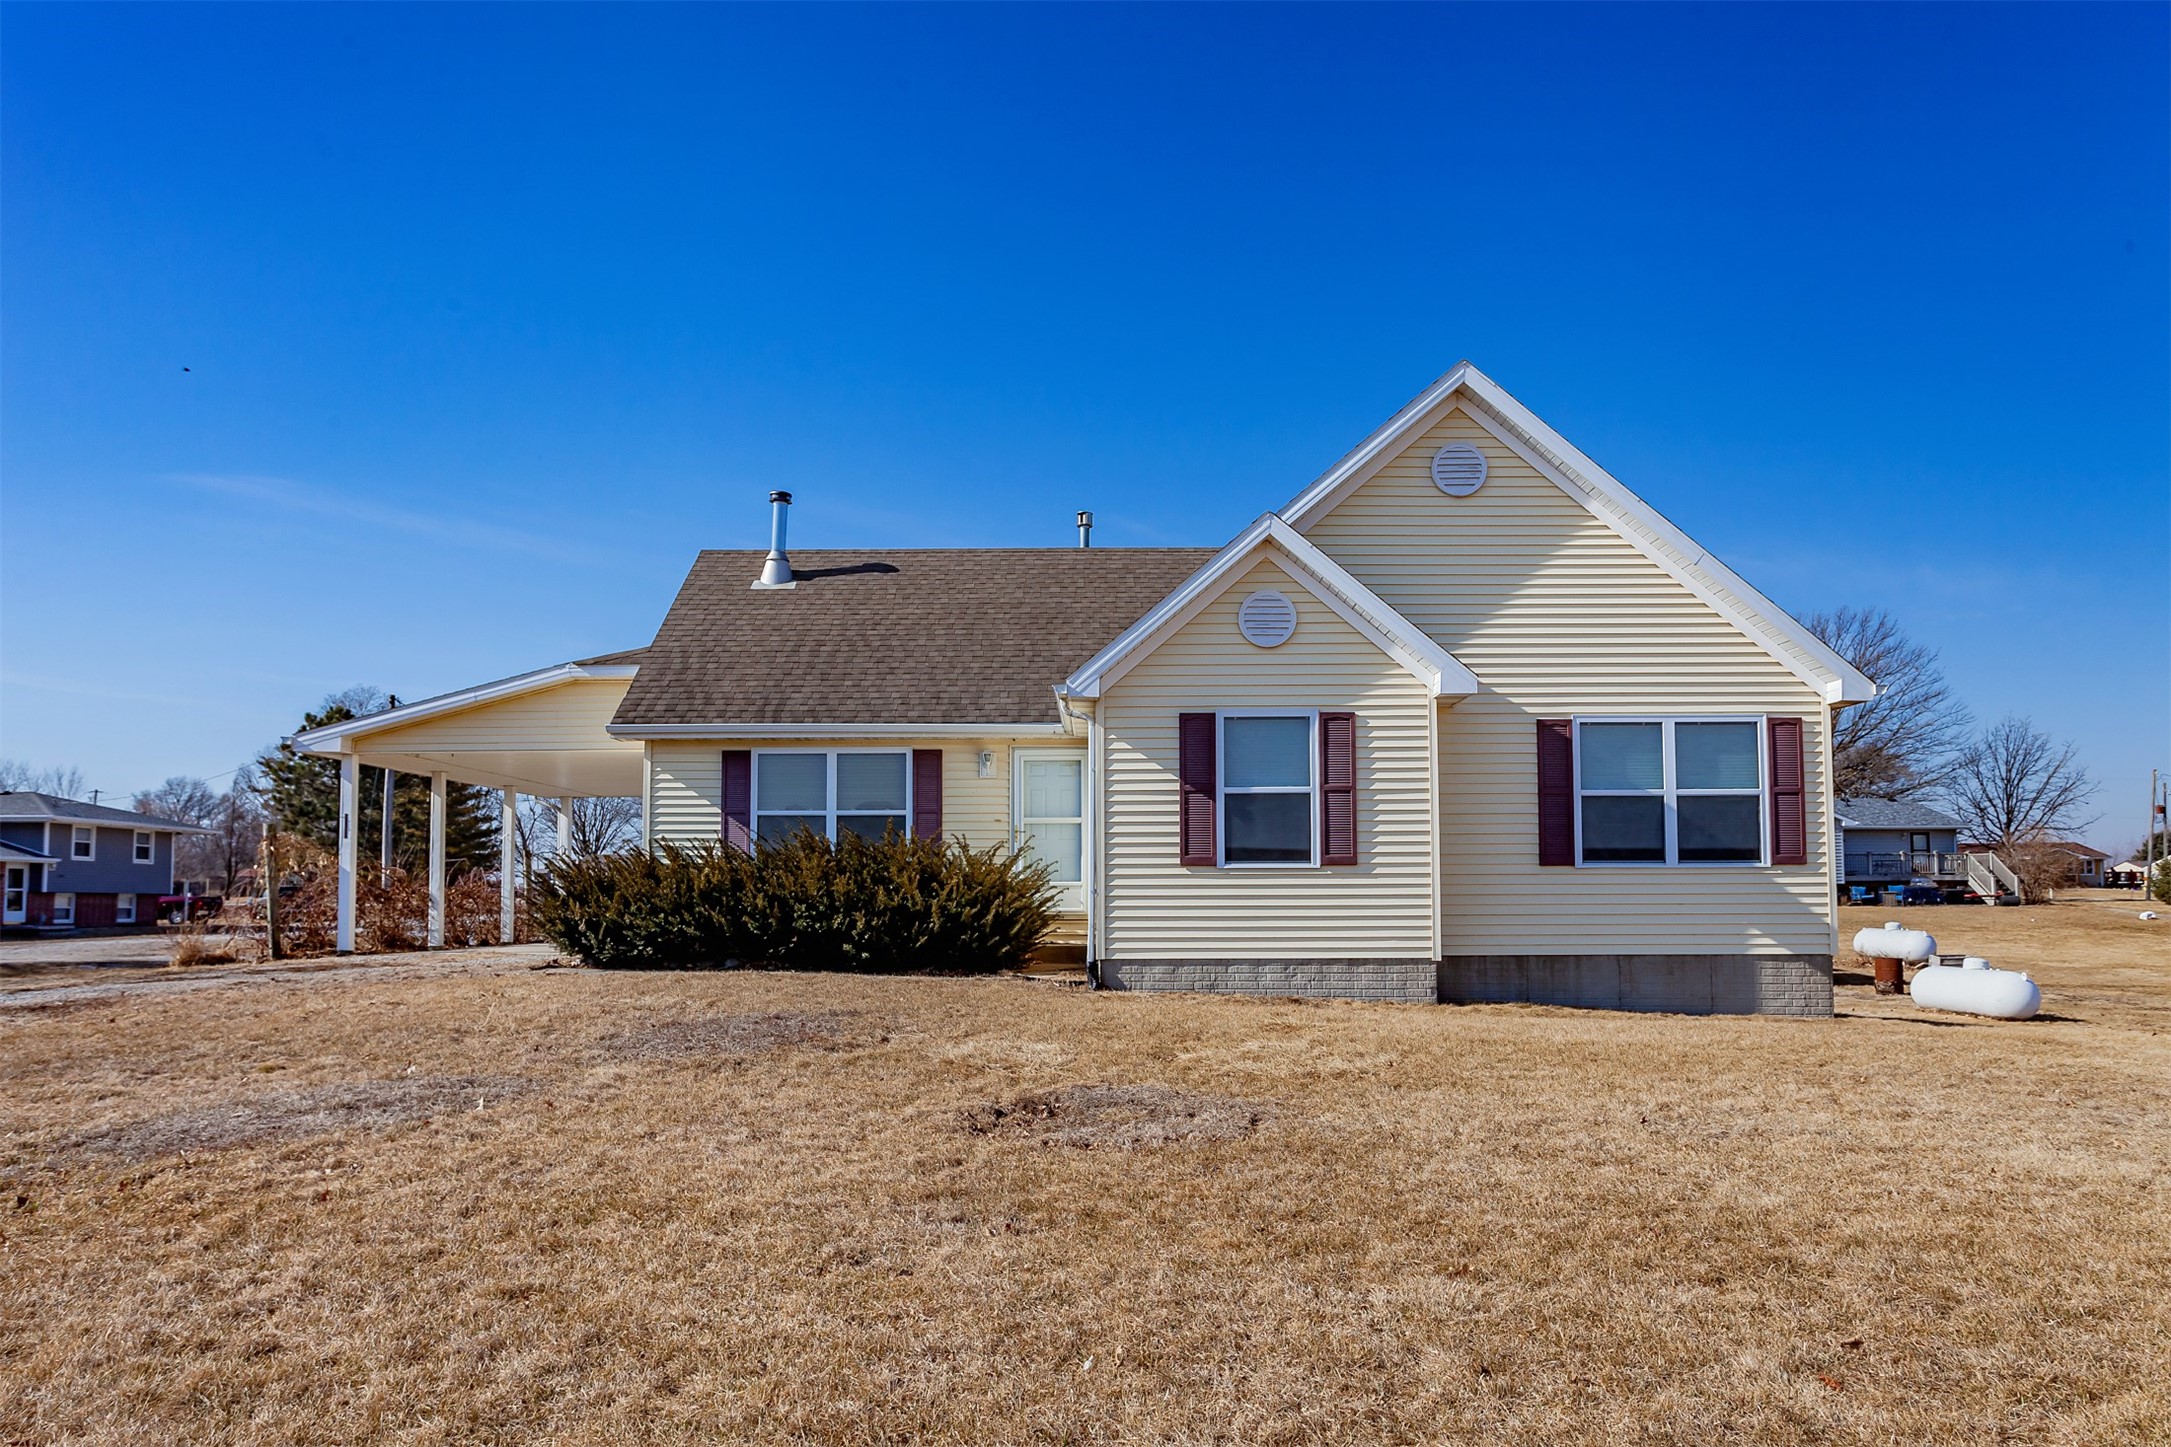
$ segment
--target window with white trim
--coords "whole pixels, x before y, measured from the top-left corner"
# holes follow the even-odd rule
[[[1576,723],[1577,827],[1579,858],[1585,864],[1760,864],[1765,856],[1763,720],[1754,718],[1577,719]]]
[[[136,864],[155,864],[155,836],[153,831],[137,830],[133,832],[133,859]]]
[[[116,906],[115,919],[117,924],[131,924],[136,922],[137,895],[132,893],[121,893],[116,896]]]
[[[1051,866],[1053,883],[1082,884],[1084,860],[1084,756],[1076,751],[1047,749],[1020,749],[1016,769],[1019,796],[1017,833],[1020,850]]]
[[[753,759],[753,796],[754,832],[757,842],[778,843],[805,827],[834,842],[843,832],[880,840],[892,828],[900,834],[910,834],[910,754],[908,750],[756,750]]]
[[[53,896],[52,915],[53,924],[73,925],[74,921],[76,896],[72,893],[57,893]]]
[[[1315,713],[1221,713],[1218,779],[1222,862],[1226,865],[1312,865],[1317,862],[1316,721]]]
[[[92,826],[75,825],[71,827],[71,859],[81,861],[95,861],[96,831]]]

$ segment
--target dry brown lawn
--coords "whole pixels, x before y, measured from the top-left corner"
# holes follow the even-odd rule
[[[0,1442],[940,1442],[2139,1443],[2171,1437],[2171,922],[2138,923],[2132,898],[2025,909],[1919,911],[1944,942],[2037,973],[2049,1018],[2016,1025],[1923,1014],[1842,977],[1840,1018],[1814,1022],[1108,995],[1039,982],[535,970],[508,954],[461,972],[324,975],[0,1012]]]

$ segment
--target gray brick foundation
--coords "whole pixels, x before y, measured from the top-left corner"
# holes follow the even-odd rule
[[[1764,1014],[1829,1017],[1833,1011],[1832,960],[1828,955],[1489,955],[1445,958],[1437,966],[1437,999],[1449,1003],[1523,1002],[1621,1010],[1702,1014]]]
[[[1438,997],[1437,962],[1422,957],[1294,960],[1149,960],[1103,961],[1098,965],[1103,985],[1110,988],[1145,991],[1185,991],[1273,996],[1280,995],[1433,1003]]]

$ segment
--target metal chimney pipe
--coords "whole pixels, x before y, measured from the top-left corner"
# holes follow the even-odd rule
[[[1078,546],[1082,549],[1091,548],[1090,536],[1093,524],[1093,515],[1090,511],[1080,510],[1076,515],[1079,538]]]
[[[771,542],[757,586],[770,588],[791,586],[794,579],[786,549],[787,518],[792,496],[789,491],[770,491],[769,498],[772,505],[772,535]]]

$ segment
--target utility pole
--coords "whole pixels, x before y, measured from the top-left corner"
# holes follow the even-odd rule
[[[274,854],[272,824],[268,820],[261,825],[259,860],[259,868],[265,891],[264,909],[267,933],[267,960],[278,960],[283,956],[278,909],[280,879]]]
[[[2143,884],[2144,901],[2154,899],[2158,859],[2158,840],[2166,825],[2167,816],[2164,801],[2164,789],[2159,770],[2151,770],[2150,803],[2144,849],[2145,857]],[[2165,840],[2166,851],[2171,853],[2171,840]]]

